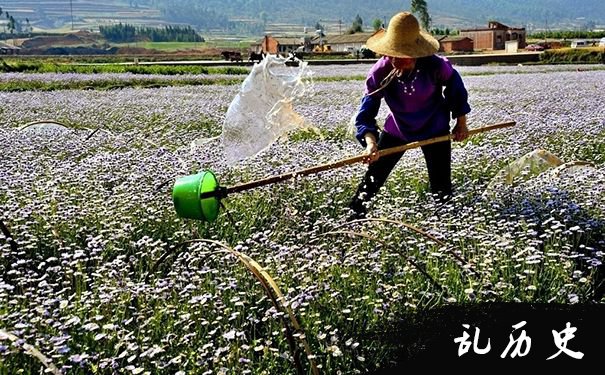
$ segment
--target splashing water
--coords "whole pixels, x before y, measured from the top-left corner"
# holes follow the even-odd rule
[[[239,92],[231,103],[227,111],[222,131],[221,138],[225,160],[230,164],[258,154],[270,146],[274,141],[285,136],[290,130],[305,128],[313,128],[301,115],[294,110],[294,104],[295,100],[303,97],[308,90],[309,83],[302,80],[310,77],[311,72],[307,70],[307,63],[301,61],[297,67],[287,67],[286,59],[271,55],[267,55],[260,63],[255,64],[247,78],[243,82]]]

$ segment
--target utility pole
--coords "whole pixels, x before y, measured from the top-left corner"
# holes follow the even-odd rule
[[[545,20],[545,30],[544,34],[545,38],[545,47],[546,49],[547,41],[547,37],[549,33],[548,21],[548,17],[546,15]]]
[[[73,0],[70,0],[70,7],[71,23],[71,29],[74,30],[73,13]]]

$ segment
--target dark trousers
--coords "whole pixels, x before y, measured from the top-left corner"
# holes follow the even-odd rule
[[[438,200],[445,200],[452,194],[451,175],[451,141],[446,141],[432,144],[421,147],[425,160],[428,172],[431,192],[436,195]],[[359,185],[356,193],[351,202],[350,207],[358,216],[364,216],[366,211],[364,203],[370,201],[382,186],[393,169],[404,153],[398,153],[379,158],[376,162],[370,164],[362,182]],[[398,138],[381,131],[378,142],[378,150],[399,146],[408,143]]]

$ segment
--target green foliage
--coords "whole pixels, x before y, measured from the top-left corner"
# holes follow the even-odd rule
[[[227,79],[223,78],[219,79],[211,79],[205,78],[177,80],[169,79],[138,79],[134,78],[129,80],[122,79],[95,81],[91,82],[81,81],[67,83],[55,82],[49,82],[38,80],[29,81],[25,82],[21,81],[12,81],[0,83],[0,92],[39,91],[74,90],[72,89],[95,90],[110,90],[130,87],[145,88],[150,88],[191,85],[231,85],[241,83],[243,79]]]
[[[158,74],[163,75],[205,74],[247,75],[250,70],[240,67],[208,67],[197,65],[173,65],[147,64],[143,65],[133,64],[128,65],[124,64],[88,65],[66,64],[60,64],[49,62],[42,62],[20,61],[9,64],[1,59],[0,72],[44,73],[76,73],[85,74],[108,73]]]
[[[108,79],[87,81],[83,80],[69,81],[49,81],[42,79],[34,80],[28,79],[0,82],[0,92],[5,91],[11,92],[31,90],[46,91],[73,89],[92,89],[103,90],[130,87],[152,87],[190,85],[208,85],[212,84],[225,85],[238,84],[242,82],[243,76],[249,73],[249,69],[237,67],[206,67],[195,65],[122,65],[117,64],[99,65],[82,65],[60,64],[48,62],[38,62],[20,61],[9,64],[0,59],[0,72],[43,73],[68,73],[91,74],[116,73],[133,73],[134,77],[130,79],[108,77]],[[158,75],[158,78],[137,78],[136,75],[150,75],[148,74]],[[163,78],[162,75],[180,75],[184,77],[177,78]],[[233,78],[211,77],[218,74],[234,76]]]
[[[430,30],[431,18],[429,14],[427,4],[425,0],[411,0],[411,12],[417,15],[420,23],[425,30]]]
[[[116,25],[104,26],[103,25],[99,26],[100,33],[108,40],[114,42],[127,42],[136,40],[136,28],[131,25],[120,23]]]
[[[346,127],[340,126],[333,129],[322,128],[317,131],[310,129],[306,129],[295,131],[288,135],[288,139],[292,142],[306,142],[312,140],[329,140],[342,141],[346,139],[351,139],[353,136],[348,134]]]
[[[372,26],[374,31],[377,31],[384,27],[383,20],[379,18],[375,18],[372,22]]]
[[[447,27],[442,29],[438,27],[436,27],[431,29],[431,34],[436,35],[449,35],[451,34],[451,30],[448,28]]]
[[[535,32],[528,35],[529,38],[540,39],[544,39],[548,38],[553,39],[575,39],[579,38],[596,39],[600,38],[605,37],[605,31],[599,31],[577,30],[554,30],[552,31],[545,31]]]
[[[547,145],[546,149],[551,150],[559,157],[563,160],[568,161],[585,161],[597,164],[601,164],[605,163],[605,142],[602,141],[605,139],[605,129],[595,136],[587,138],[585,134],[580,132],[561,134],[547,138]],[[564,143],[562,139],[566,140]]]
[[[603,49],[593,48],[575,48],[573,49],[567,49],[547,50],[540,54],[540,62],[547,64],[576,63],[605,63],[605,52]]]
[[[347,31],[348,34],[353,34],[357,32],[363,32],[363,21],[361,17],[357,14],[353,22],[352,21],[352,25]]]
[[[147,27],[136,27],[132,25],[119,23],[120,24],[107,26],[99,26],[100,33],[108,40],[114,42],[131,42],[143,39],[148,39],[154,42],[202,42],[205,40],[190,26],[174,26],[168,25],[163,28]]]

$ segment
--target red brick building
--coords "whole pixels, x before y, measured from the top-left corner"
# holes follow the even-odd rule
[[[526,33],[525,28],[512,28],[510,27],[495,21],[490,21],[487,28],[471,29],[460,30],[460,37],[467,37],[473,40],[475,50],[504,50],[506,41],[518,41],[518,48],[525,48],[526,42]]]
[[[295,51],[299,47],[304,45],[304,38],[282,37],[274,37],[267,34],[263,39],[257,42],[252,44],[251,47],[255,52],[260,53],[260,52],[264,53],[286,55],[290,52]]]
[[[458,52],[473,52],[474,48],[474,44],[472,39],[468,37],[462,36],[446,36],[439,39],[440,47],[439,51],[447,53]]]

